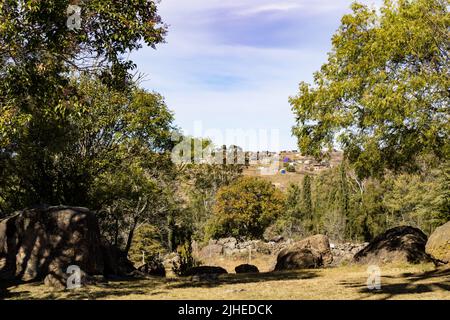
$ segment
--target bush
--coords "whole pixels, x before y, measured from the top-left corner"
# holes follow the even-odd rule
[[[261,179],[249,177],[243,177],[232,184],[221,188],[216,195],[216,201],[214,209],[214,214],[207,227],[207,235],[212,238],[233,237],[241,239],[261,239],[266,228],[283,212],[284,204],[284,195],[269,182]]]
[[[175,274],[179,276],[185,276],[187,273],[191,268],[199,266],[201,264],[193,257],[192,250],[192,246],[190,241],[186,241],[183,245],[178,246],[177,251],[177,253],[179,257],[179,262],[175,264],[174,265],[172,269]]]

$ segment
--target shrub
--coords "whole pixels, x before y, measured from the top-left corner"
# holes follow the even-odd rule
[[[179,257],[179,261],[178,263],[174,264],[172,269],[175,274],[179,276],[185,276],[187,273],[191,268],[199,266],[201,264],[193,257],[192,250],[192,246],[190,241],[185,241],[185,243],[177,247],[177,253]]]
[[[230,237],[253,239],[261,239],[266,228],[282,213],[284,206],[284,195],[269,182],[261,179],[250,177],[244,177],[239,179],[231,185],[220,188],[216,196],[216,200],[213,217],[210,221],[207,228],[207,235],[213,238]]]

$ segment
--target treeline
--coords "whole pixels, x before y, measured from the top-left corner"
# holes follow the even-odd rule
[[[390,228],[401,225],[415,226],[429,234],[438,226],[450,220],[450,169],[447,161],[430,168],[425,166],[421,172],[400,174],[386,173],[382,179],[370,178],[359,180],[350,165],[345,162],[339,166],[323,171],[316,175],[306,175],[301,184],[291,184],[284,192],[273,186],[271,182],[262,178],[242,176],[242,167],[230,165],[201,165],[191,164],[181,170],[179,176],[183,202],[173,219],[171,238],[164,238],[163,233],[150,225],[144,226],[138,233],[132,249],[135,258],[140,262],[143,250],[149,254],[168,252],[186,241],[195,240],[206,243],[210,238],[233,237],[240,239],[264,239],[269,240],[279,236],[296,239],[319,233],[326,234],[334,241],[369,241],[379,234]]]
[[[317,175],[306,175],[301,184],[291,184],[284,193],[274,187],[270,182],[261,178],[243,177],[236,172],[227,170],[220,166],[208,169],[199,165],[192,169],[198,176],[190,176],[192,184],[189,189],[185,222],[191,227],[193,237],[202,241],[210,238],[227,237],[269,239],[280,235],[290,238],[299,238],[318,233],[326,234],[336,241],[369,241],[387,229],[401,225],[409,225],[417,227],[429,234],[438,226],[450,220],[450,169],[447,161],[432,168],[424,167],[421,172],[400,174],[386,173],[382,179],[373,178],[359,179],[349,165],[345,162],[339,166],[323,171]],[[220,175],[222,180],[217,179]]]
[[[327,170],[314,177],[306,176],[302,187],[293,184],[288,188],[285,213],[272,228],[271,233],[279,233],[289,237],[300,237],[317,233],[327,234],[332,239],[339,241],[369,241],[387,229],[400,225],[409,225],[417,227],[429,234],[438,226],[450,220],[450,172],[448,163],[442,164],[436,168],[427,170],[421,173],[411,174],[387,174],[381,179],[372,178],[363,180],[359,180],[345,162],[338,167]]]

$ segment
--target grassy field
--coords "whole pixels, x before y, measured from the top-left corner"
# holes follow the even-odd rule
[[[372,291],[367,289],[367,266],[349,266],[333,268],[274,273],[267,272],[258,274],[244,275],[229,274],[222,276],[215,282],[195,282],[187,278],[157,278],[110,281],[106,283],[73,290],[55,291],[46,287],[41,283],[19,284],[4,284],[0,288],[0,297],[8,299],[200,299],[340,299],[443,299],[450,300],[450,269],[435,269],[431,264],[408,266],[382,266],[381,290]]]

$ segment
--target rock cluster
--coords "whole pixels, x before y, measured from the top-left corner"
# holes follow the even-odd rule
[[[340,265],[344,263],[348,263],[352,262],[354,255],[363,249],[369,244],[368,242],[362,243],[352,243],[348,242],[346,243],[336,243],[330,244],[331,251],[333,258],[332,266],[336,266]]]
[[[229,238],[225,238],[214,240],[210,240],[208,244],[201,249],[197,243],[193,243],[194,254],[201,258],[209,258],[221,255],[226,256],[232,256],[245,255],[257,253],[269,255],[276,254],[287,246],[294,242],[290,239],[283,241],[277,241],[279,242],[271,241],[267,242],[260,240],[253,240],[238,242],[237,239],[231,237]]]
[[[316,235],[299,241],[295,241],[291,239],[284,239],[280,236],[269,241],[253,240],[240,242],[233,238],[226,238],[214,240],[210,240],[206,246],[201,247],[194,240],[193,247],[194,254],[200,259],[205,258],[244,256],[257,253],[265,255],[278,255],[282,250],[294,245],[300,248],[307,247],[309,242],[317,236],[322,239],[320,235]],[[334,243],[330,245],[329,253],[326,248],[327,244],[326,239],[322,244],[320,250],[327,251],[325,258],[324,264],[335,266],[352,261],[355,254],[367,246],[368,243]]]

